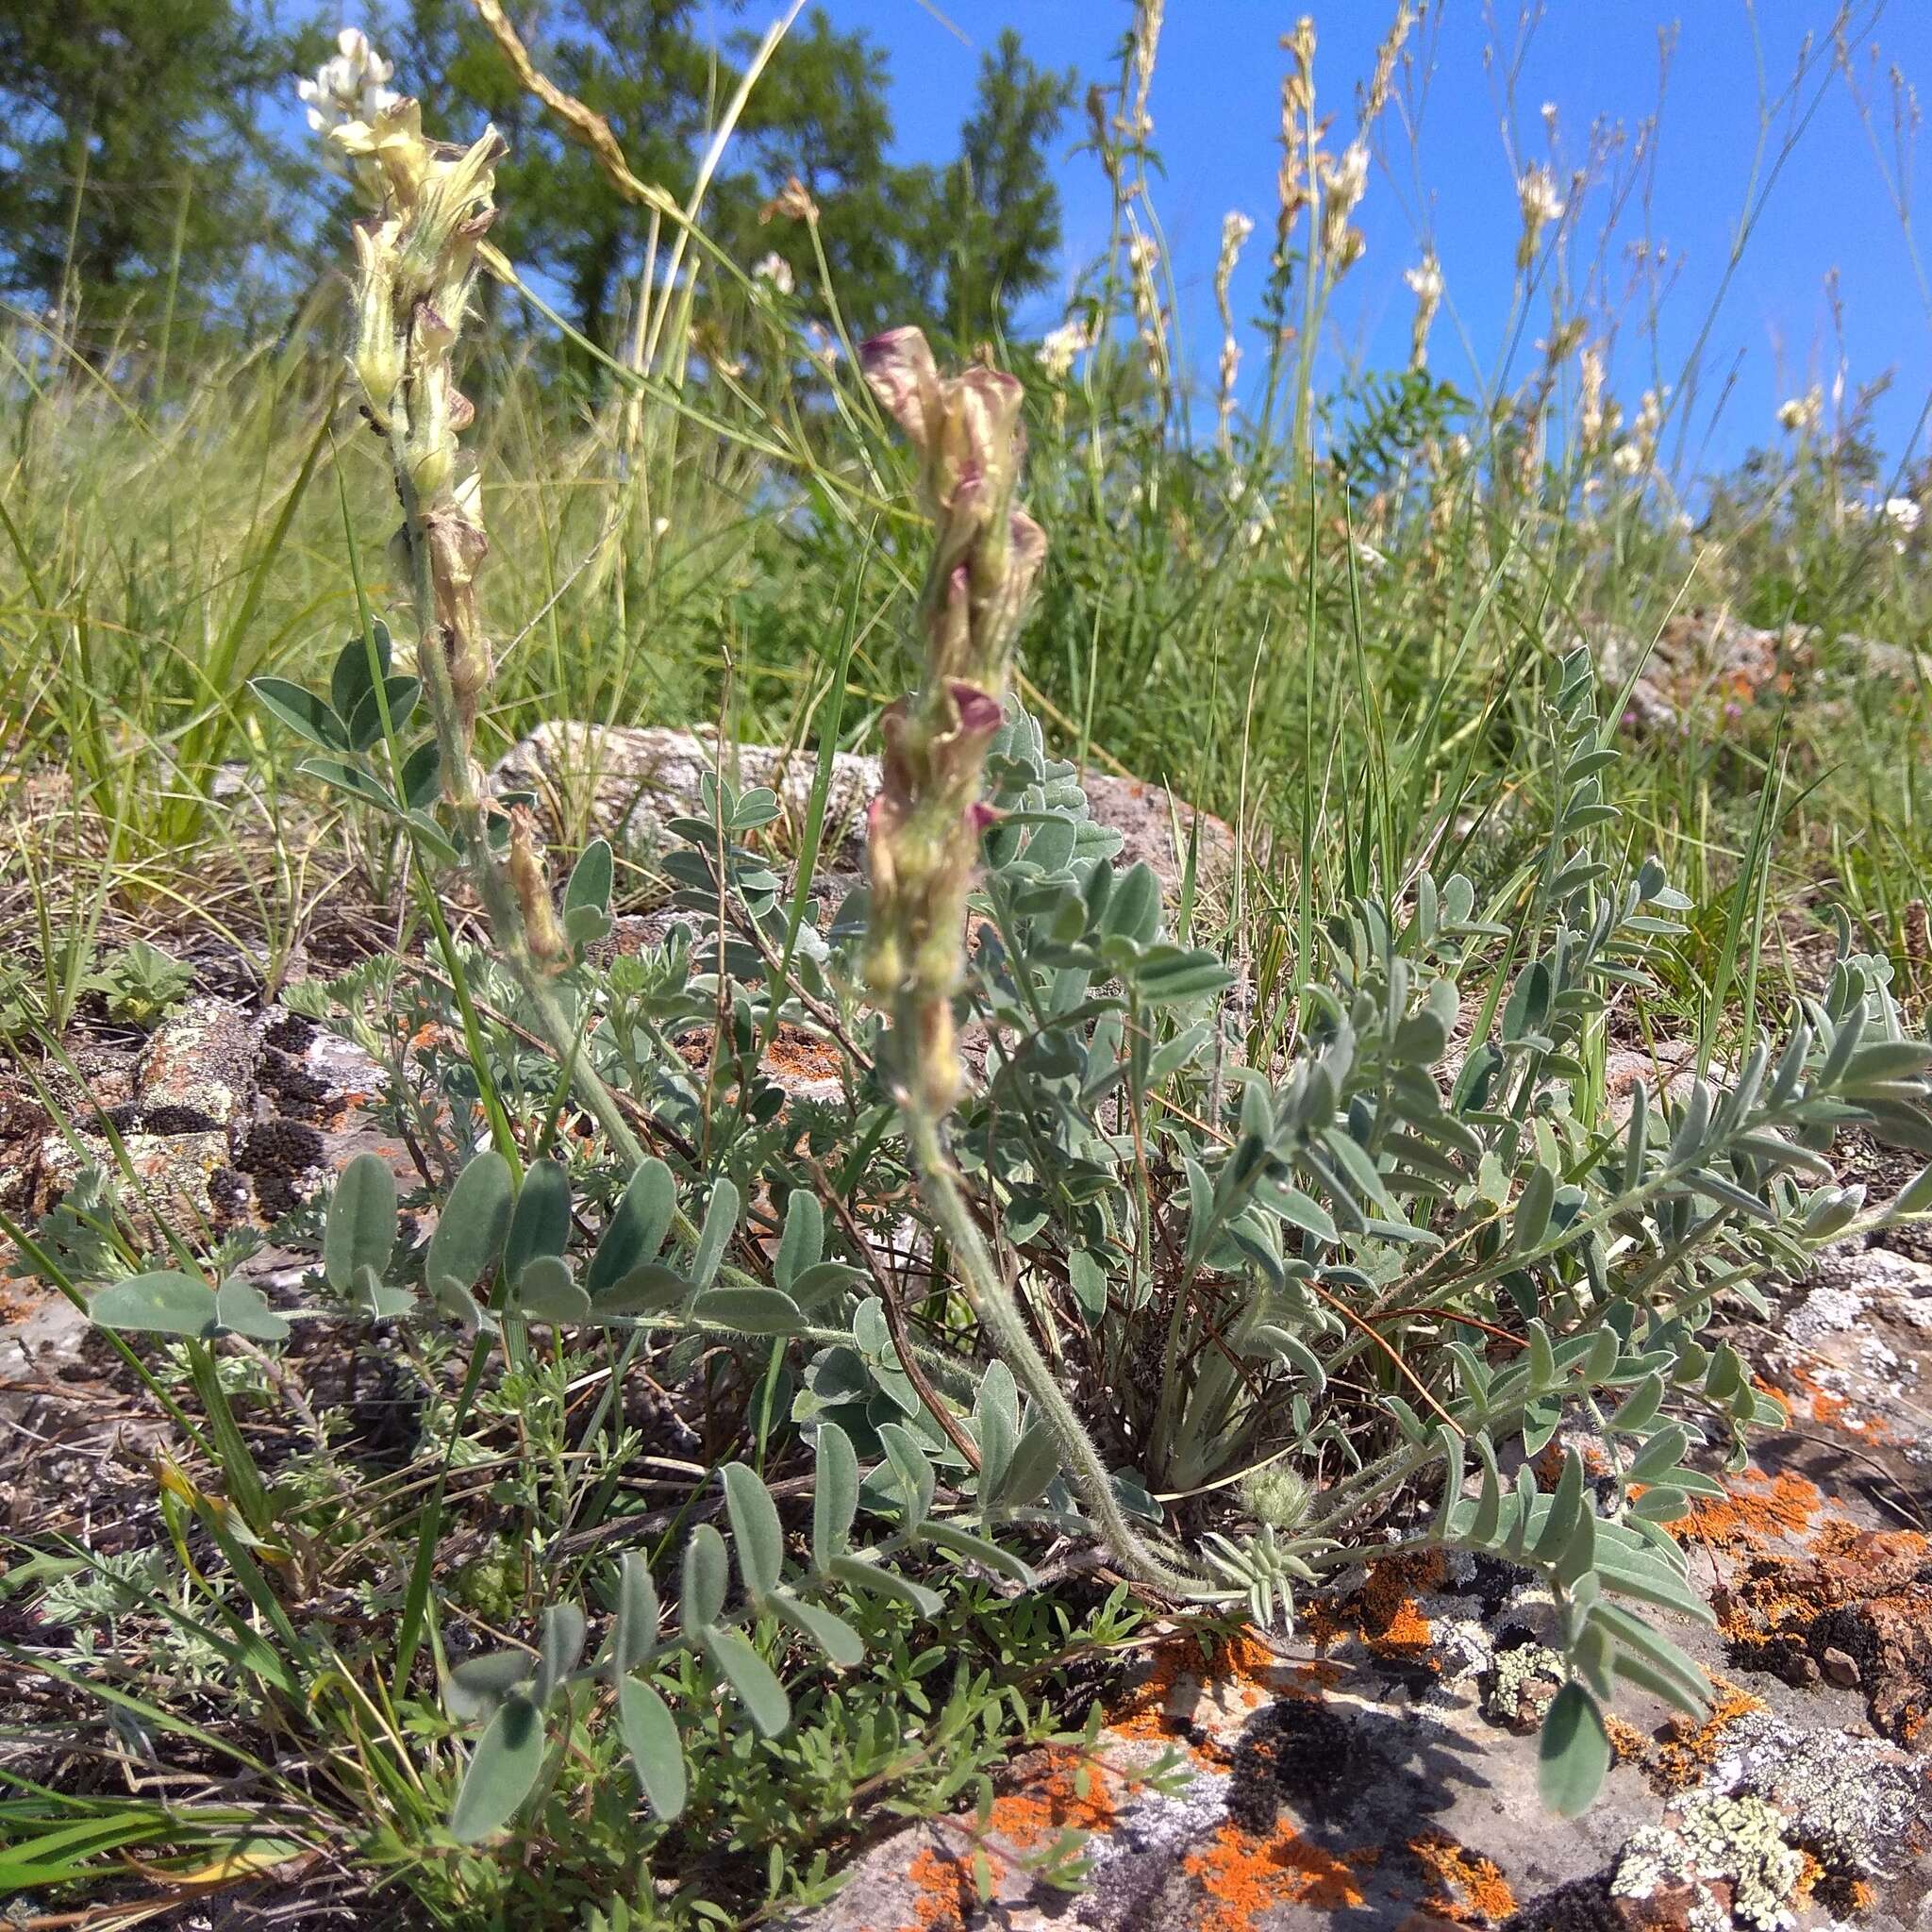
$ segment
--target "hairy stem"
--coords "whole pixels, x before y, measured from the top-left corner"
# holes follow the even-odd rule
[[[911,1149],[926,1203],[958,1257],[965,1292],[1017,1381],[1055,1432],[1071,1476],[1113,1557],[1137,1581],[1182,1599],[1206,1600],[1224,1594],[1195,1573],[1154,1548],[1129,1522],[1115,1493],[1110,1473],[1037,1346],[971,1212],[937,1120],[915,1106],[901,1103]]]

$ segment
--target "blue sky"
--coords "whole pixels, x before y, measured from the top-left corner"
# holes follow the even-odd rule
[[[1760,187],[1777,161],[1785,123],[1759,142],[1759,67],[1772,98],[1787,89],[1806,33],[1827,40],[1834,9],[1823,0],[1555,0],[1523,53],[1512,116],[1500,75],[1482,57],[1492,37],[1480,0],[1449,0],[1439,25],[1414,46],[1429,75],[1412,158],[1407,134],[1389,118],[1359,220],[1369,249],[1343,282],[1329,322],[1335,342],[1385,367],[1405,358],[1411,302],[1400,276],[1432,236],[1447,278],[1448,307],[1434,339],[1431,366],[1466,388],[1474,375],[1458,329],[1485,371],[1493,371],[1507,324],[1518,214],[1505,125],[1523,161],[1549,158],[1541,106],[1555,105],[1558,156],[1566,170],[1584,159],[1593,120],[1635,124],[1657,109],[1659,30],[1675,30],[1647,209],[1632,195],[1605,258],[1620,291],[1630,271],[1624,248],[1648,229],[1667,251],[1657,358],[1673,380],[1711,308],[1756,167]],[[1722,464],[1770,437],[1777,400],[1817,379],[1829,387],[1839,356],[1824,277],[1836,268],[1851,384],[1896,372],[1875,420],[1889,456],[1903,455],[1932,386],[1932,323],[1900,222],[1843,78],[1831,76],[1810,123],[1773,181],[1763,215],[1711,325],[1690,455]],[[1273,211],[1282,35],[1301,8],[1291,0],[1169,0],[1151,108],[1167,176],[1156,202],[1178,264],[1190,362],[1205,371],[1216,351],[1209,283],[1224,211],[1240,208],[1258,224],[1236,287],[1238,315],[1261,280]],[[1038,61],[1104,77],[1132,10],[1119,0],[822,0],[838,25],[865,27],[891,55],[893,106],[903,158],[943,158],[953,151],[982,52],[1011,24]],[[1891,142],[1888,63],[1932,88],[1932,3],[1863,0],[1857,63],[1881,142]],[[1317,95],[1342,142],[1393,5],[1317,3]],[[1098,169],[1084,157],[1060,160],[1068,273],[1104,246],[1108,205]],[[1651,375],[1652,349],[1626,319],[1612,375],[1628,410]],[[1532,311],[1516,366],[1525,372],[1547,305]],[[1581,227],[1589,257],[1603,225],[1601,193]],[[1505,43],[1514,35],[1514,5],[1497,7]],[[1829,63],[1819,64],[1801,99],[1808,107]],[[1883,55],[1874,73],[1866,58],[1874,39]],[[1084,131],[1070,121],[1063,147]]]

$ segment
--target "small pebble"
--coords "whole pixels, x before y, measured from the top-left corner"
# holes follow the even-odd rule
[[[1826,1648],[1821,1660],[1824,1676],[1836,1686],[1846,1689],[1859,1688],[1861,1678],[1858,1664],[1849,1654],[1839,1648]]]

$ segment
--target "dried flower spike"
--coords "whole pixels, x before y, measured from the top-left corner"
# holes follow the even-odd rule
[[[899,1047],[900,1077],[913,1105],[933,1119],[945,1114],[958,1095],[961,1078],[950,1008],[962,966],[965,910],[987,810],[979,800],[985,754],[1002,721],[1014,634],[1045,549],[1042,532],[1014,503],[1024,444],[1019,381],[984,366],[941,377],[923,333],[908,327],[874,338],[860,350],[866,380],[922,457],[921,503],[938,531],[922,608],[926,663],[921,691],[887,715],[883,790],[871,808],[869,848],[872,900],[868,978],[891,1018]]]

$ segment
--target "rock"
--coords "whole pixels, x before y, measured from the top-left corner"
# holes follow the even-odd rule
[[[246,1113],[254,1098],[256,1071],[261,1055],[260,1030],[254,1020],[240,1005],[200,996],[187,1002],[160,1024],[148,1045],[138,1077],[138,1109],[151,1126],[155,1114],[180,1124],[158,1131],[227,1131]]]
[[[1822,1675],[1840,1688],[1854,1689],[1860,1687],[1861,1678],[1857,1662],[1845,1652],[1835,1647],[1826,1647],[1817,1660]]]
[[[1915,655],[1891,644],[1845,634],[1830,640],[1819,628],[1792,624],[1775,631],[1749,625],[1728,610],[1701,608],[1671,617],[1653,640],[1593,618],[1585,620],[1578,641],[1591,650],[1605,688],[1619,691],[1641,663],[1624,713],[1624,725],[1641,730],[1681,729],[1734,720],[1759,698],[1779,698],[1801,681],[1815,681],[1827,662],[1843,663],[1857,675],[1901,680],[1914,676]]]
[[[104,1137],[79,1130],[50,1134],[42,1144],[40,1168],[42,1192],[50,1205],[75,1184],[84,1166],[92,1166],[115,1178],[124,1206],[150,1243],[159,1246],[163,1227],[190,1243],[198,1242],[209,1226],[228,1219],[210,1189],[229,1168],[232,1154],[226,1131],[212,1129],[183,1133],[123,1132],[120,1138],[133,1179],[125,1179],[114,1149]]]
[[[702,774],[719,763],[719,741],[715,731],[611,725],[555,720],[536,727],[499,762],[492,778],[497,791],[530,791],[554,830],[587,824],[623,849],[646,858],[661,848],[665,819],[700,811]],[[779,796],[783,834],[794,844],[806,822],[816,760],[811,751],[734,743],[725,748],[724,770],[740,787],[767,786]],[[838,752],[826,802],[824,846],[827,858],[841,854],[855,863],[867,805],[879,785],[879,761],[875,757]]]
[[[630,727],[558,720],[539,726],[499,761],[491,779],[498,791],[530,791],[555,835],[588,826],[642,861],[661,851],[666,819],[700,810],[700,779],[719,758],[715,731]],[[1199,826],[1199,874],[1204,882],[1224,876],[1234,861],[1234,835],[1223,820],[1197,811],[1158,787],[1114,775],[1089,774],[1083,782],[1095,820],[1123,833],[1123,862],[1147,861],[1170,891],[1178,887],[1192,829]],[[724,749],[725,770],[741,786],[767,785],[781,801],[780,847],[794,846],[806,823],[816,763],[811,751],[733,743]],[[874,755],[838,753],[827,800],[823,863],[852,874],[862,870],[865,812],[880,783],[880,760]]]
[[[1179,885],[1189,845],[1198,824],[1196,874],[1204,883],[1219,882],[1232,872],[1236,855],[1233,832],[1224,819],[1198,810],[1162,788],[1135,779],[1090,771],[1081,781],[1094,820],[1123,834],[1122,866],[1146,861],[1171,893]]]
[[[1826,1611],[1813,1626],[1810,1640],[1824,1668],[1834,1654],[1850,1657],[1858,1682],[1867,1690],[1874,1724],[1885,1735],[1909,1744],[1924,1742],[1928,1710],[1932,1710],[1932,1563],[1926,1563],[1914,1580],[1898,1590],[1838,1606]]]
[[[1739,1578],[1714,1591],[1714,1604],[1737,1661],[1794,1680],[1793,1660],[1807,1653],[1827,1682],[1865,1691],[1874,1724],[1887,1736],[1907,1744],[1920,1741],[1932,1702],[1932,1546],[1918,1533],[1857,1531],[1828,1523],[1821,1532],[1816,1555],[1756,1557]]]
[[[158,1027],[128,1079],[117,1058],[96,1071],[76,1056],[88,1084],[59,1097],[70,1117],[65,1129],[44,1123],[31,1148],[9,1148],[3,1130],[12,1113],[0,1110],[0,1187],[27,1188],[19,1204],[38,1214],[57,1204],[89,1166],[110,1177],[142,1238],[158,1247],[164,1229],[196,1246],[239,1220],[269,1224],[316,1195],[361,1142],[342,1124],[382,1077],[367,1057],[291,1013],[274,1008],[258,1018],[229,1001],[192,1000]],[[134,1176],[129,1185],[110,1141],[93,1125],[104,1113],[120,1139]]]
[[[1817,1688],[1800,1693],[1765,1675],[1744,1687],[1718,1674],[1709,1715],[1685,1719],[1656,1700],[1621,1692],[1610,1728],[1616,1756],[1598,1804],[1574,1821],[1550,1816],[1537,1796],[1535,1743],[1507,1734],[1534,1718],[1553,1688],[1555,1605],[1510,1565],[1423,1554],[1380,1564],[1300,1601],[1291,1655],[1249,1632],[1220,1642],[1208,1662],[1197,1640],[1176,1635],[1158,1644],[1099,1733],[1081,1790],[1079,1754],[1062,1749],[1014,1767],[983,1834],[970,1816],[919,1826],[868,1852],[841,1897],[789,1923],[792,1932],[1439,1932],[1447,1925],[1524,1932],[1754,1932],[1904,1926],[1928,1893],[1918,1846],[1932,1820],[1922,1758],[1858,1724],[1862,1701],[1827,1680],[1819,1655],[1837,1647],[1872,1677],[1858,1641],[1796,1644]],[[1739,1635],[1802,1600],[1800,1623],[1911,1588],[1925,1558],[1918,1537],[1863,1529],[1801,1477],[1747,1474],[1686,1526],[1693,1578],[1722,1577],[1720,1631],[1672,1620],[1671,1634],[1713,1671],[1724,1654],[1762,1671],[1767,1653],[1738,1657]],[[1039,1857],[1061,1828],[1089,1832],[1090,1877],[1070,1898],[1037,1879]],[[1161,1747],[1178,1755],[1173,1780],[1153,1775]],[[982,1906],[974,1879],[977,1853],[993,1890]],[[1877,1629],[1878,1647],[1907,1640]]]
[[[40,1188],[42,1147],[52,1124],[39,1099],[25,1081],[0,1080],[0,1210],[17,1213],[29,1208]]]

